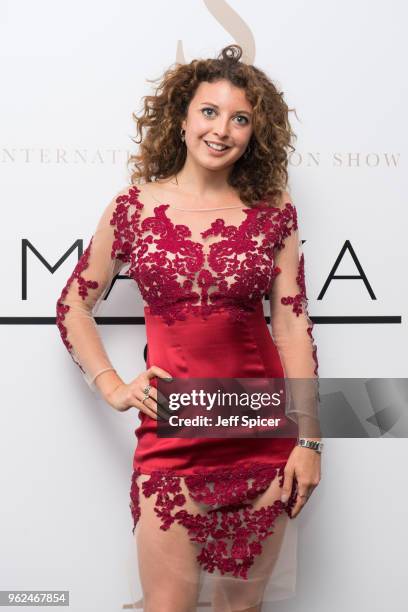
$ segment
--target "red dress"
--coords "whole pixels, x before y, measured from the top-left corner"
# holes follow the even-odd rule
[[[304,272],[304,257],[301,253],[295,206],[289,200],[279,209],[262,200],[251,207],[227,206],[211,209],[180,209],[164,202],[155,206],[144,200],[139,187],[132,185],[119,194],[105,210],[91,239],[57,301],[57,323],[64,343],[93,391],[96,376],[113,366],[101,342],[93,316],[111,281],[124,266],[128,265],[128,276],[136,281],[143,301],[148,351],[146,368],[156,365],[171,373],[174,378],[250,378],[317,377],[317,358],[307,306]],[[285,512],[289,515],[296,499],[296,479],[290,500],[284,504],[278,499],[257,511],[252,508],[253,501],[266,491],[276,477],[282,487],[284,466],[298,438],[161,438],[157,436],[157,421],[140,411],[140,425],[136,428],[137,446],[134,454],[130,504],[134,531],[140,518],[140,496],[154,496],[156,513],[164,530],[169,530],[174,522],[184,526],[191,541],[197,543],[197,561],[207,574],[247,580],[255,560],[262,555],[264,541],[272,537],[275,518]],[[265,296],[269,296],[272,336],[266,323],[263,305]],[[201,512],[188,512],[186,501],[199,503]],[[150,475],[140,486],[139,474]],[[292,317],[290,335],[288,330],[288,311]],[[291,418],[296,421],[296,411],[293,407]],[[155,377],[150,384],[157,386]]]

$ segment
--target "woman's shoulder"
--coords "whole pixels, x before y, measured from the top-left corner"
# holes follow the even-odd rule
[[[134,182],[129,186],[130,194],[137,197],[137,198],[143,205],[147,205],[149,206],[154,205],[161,201],[163,201],[167,198],[172,195],[172,189],[167,185],[168,181],[145,181],[139,180]]]
[[[269,211],[273,217],[274,221],[278,224],[283,235],[287,235],[298,229],[298,219],[296,206],[294,204],[290,192],[287,190],[283,190],[278,194],[264,199],[264,204],[263,208]]]
[[[146,186],[141,183],[142,182],[137,181],[128,184],[117,190],[114,193],[107,207],[107,210],[111,210],[112,212],[121,204],[130,204],[135,203],[139,198],[139,194],[146,191]]]
[[[279,194],[269,194],[263,198],[263,203],[264,201],[266,207],[273,209],[284,210],[288,205],[293,206],[292,196],[288,190],[281,190]]]
[[[121,188],[116,190],[113,194],[109,203],[109,206],[113,207],[117,204],[124,201],[126,198],[131,196],[139,191],[139,185],[136,183],[129,183]]]
[[[118,216],[123,213],[124,215],[126,209],[137,200],[139,192],[137,188],[139,186],[132,184],[128,184],[117,190],[108,198],[103,207],[100,219],[100,225],[104,225],[106,226],[113,225]]]

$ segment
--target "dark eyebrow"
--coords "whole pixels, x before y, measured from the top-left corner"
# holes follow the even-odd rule
[[[252,115],[249,111],[243,110],[238,110],[240,111],[236,111],[236,113],[243,114],[245,113],[246,114],[250,116]],[[219,109],[219,106],[214,103],[210,102],[203,102],[200,104],[208,104],[215,107],[215,108]]]

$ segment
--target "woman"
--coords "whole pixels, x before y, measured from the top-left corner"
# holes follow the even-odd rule
[[[315,398],[294,392],[287,414],[299,427],[299,438],[162,438],[156,434],[161,411],[157,380],[192,378],[287,378],[309,380],[316,389],[318,363],[307,306],[303,257],[300,252],[296,210],[287,189],[287,148],[292,148],[287,106],[277,88],[259,68],[239,62],[243,50],[237,44],[224,48],[218,59],[199,60],[167,70],[153,96],[145,96],[144,113],[135,119],[141,139],[140,153],[130,158],[133,168],[130,185],[117,194],[105,210],[90,241],[57,301],[57,322],[63,341],[89,384],[118,412],[137,407],[140,417],[133,466],[130,505],[134,523],[144,611],[194,611],[203,599],[203,584],[210,585],[213,611],[258,611],[271,594],[271,575],[276,565],[289,520],[297,515],[320,480],[320,441]],[[103,346],[93,316],[114,277],[126,264],[143,297],[148,349],[146,370],[126,384],[116,372]],[[272,338],[266,323],[261,300],[267,295],[270,303]],[[309,448],[300,446],[300,435],[305,441]]]

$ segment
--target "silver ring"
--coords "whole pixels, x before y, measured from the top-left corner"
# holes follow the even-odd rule
[[[143,389],[144,397],[143,402],[149,397],[149,393],[151,386],[150,384]]]

